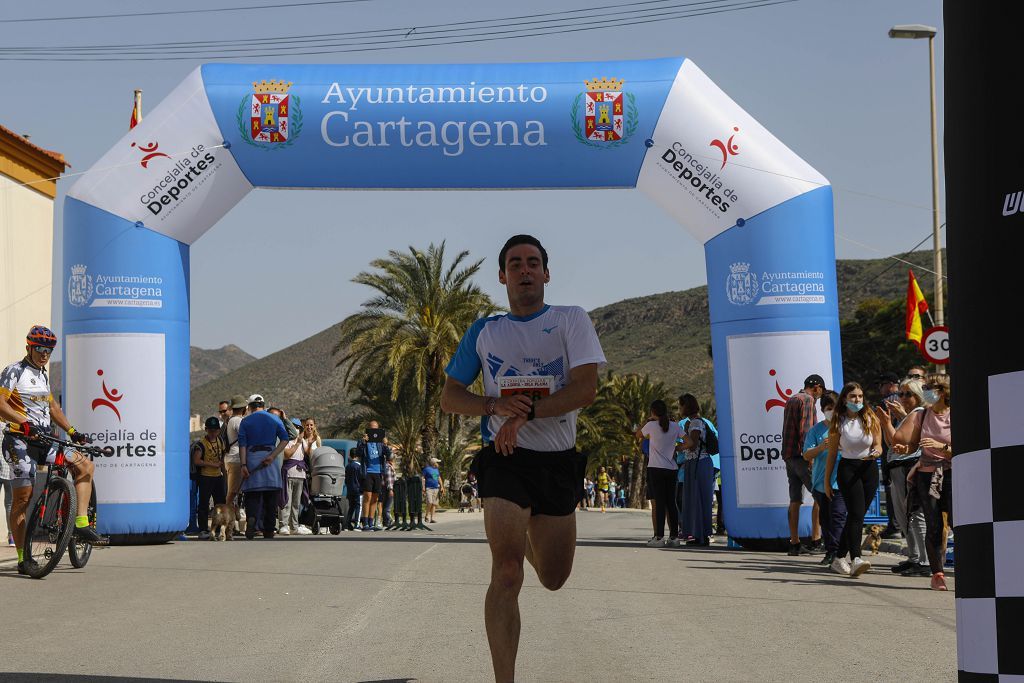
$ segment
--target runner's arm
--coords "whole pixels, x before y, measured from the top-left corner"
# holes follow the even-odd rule
[[[494,399],[493,414],[508,417],[526,417],[530,411],[531,400],[527,396],[520,394],[499,397],[491,397],[481,396],[469,391],[467,385],[447,375],[441,397],[441,408],[445,413],[473,416],[483,416],[489,414],[487,408],[490,401]]]
[[[0,418],[12,424],[21,424],[25,419],[13,409],[6,400],[0,400]]]
[[[595,399],[598,382],[598,364],[591,363],[578,366],[569,370],[569,382],[564,388],[550,395],[536,401],[534,405],[534,417],[539,418],[560,416],[570,412],[591,405]]]

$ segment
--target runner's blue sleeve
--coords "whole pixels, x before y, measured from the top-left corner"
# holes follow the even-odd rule
[[[495,317],[481,318],[474,322],[464,335],[454,355],[445,369],[447,375],[467,386],[473,382],[481,370],[481,363],[477,348],[477,341],[481,331],[486,323]]]

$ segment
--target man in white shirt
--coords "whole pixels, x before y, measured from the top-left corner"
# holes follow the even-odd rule
[[[591,320],[582,307],[545,305],[544,286],[550,279],[547,252],[535,237],[519,234],[509,239],[499,253],[499,281],[507,287],[510,314],[477,320],[466,333],[449,365],[441,402],[445,412],[483,417],[481,425],[485,446],[475,458],[471,470],[477,475],[484,504],[485,529],[492,555],[491,579],[485,602],[485,621],[495,677],[497,681],[513,681],[520,631],[518,596],[523,580],[523,558],[532,564],[542,585],[551,590],[559,590],[571,573],[576,537],[575,508],[581,498],[586,459],[575,451],[577,412],[595,399],[599,369],[606,361]],[[482,372],[485,395],[472,394],[467,388]]]

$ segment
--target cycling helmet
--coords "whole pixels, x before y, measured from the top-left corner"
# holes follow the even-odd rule
[[[31,328],[28,333],[26,339],[28,345],[33,346],[39,346],[53,349],[57,343],[57,339],[55,335],[48,327],[37,325]]]

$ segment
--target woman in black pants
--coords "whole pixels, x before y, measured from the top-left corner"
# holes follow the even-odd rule
[[[851,558],[850,577],[857,577],[870,569],[870,563],[861,557],[861,542],[865,513],[877,492],[879,481],[879,475],[876,460],[882,453],[881,429],[879,421],[872,410],[865,409],[863,390],[859,384],[852,382],[846,384],[840,392],[837,405],[830,423],[828,457],[826,464],[825,481],[830,481],[837,457],[840,452],[837,484],[847,506],[847,521],[843,531]],[[825,494],[831,501],[832,495],[831,487],[825,487]]]
[[[680,541],[676,536],[678,529],[678,512],[675,502],[675,489],[678,469],[674,459],[678,439],[683,435],[682,430],[678,423],[669,419],[666,402],[656,399],[650,406],[650,420],[636,431],[636,436],[639,442],[646,438],[650,439],[647,479],[650,492],[653,496],[655,519],[655,534],[646,545],[652,547],[678,547]],[[669,525],[669,540],[664,542],[664,528],[667,514]]]
[[[946,592],[944,572],[947,533],[946,522],[952,527],[952,462],[950,399],[950,383],[948,375],[931,375],[923,387],[924,399],[930,406],[913,420],[907,419],[896,433],[894,451],[900,453],[921,449],[921,457],[907,475],[908,485],[914,486],[925,516],[926,528],[925,542],[931,574],[931,589]],[[944,511],[949,520],[943,520]]]

